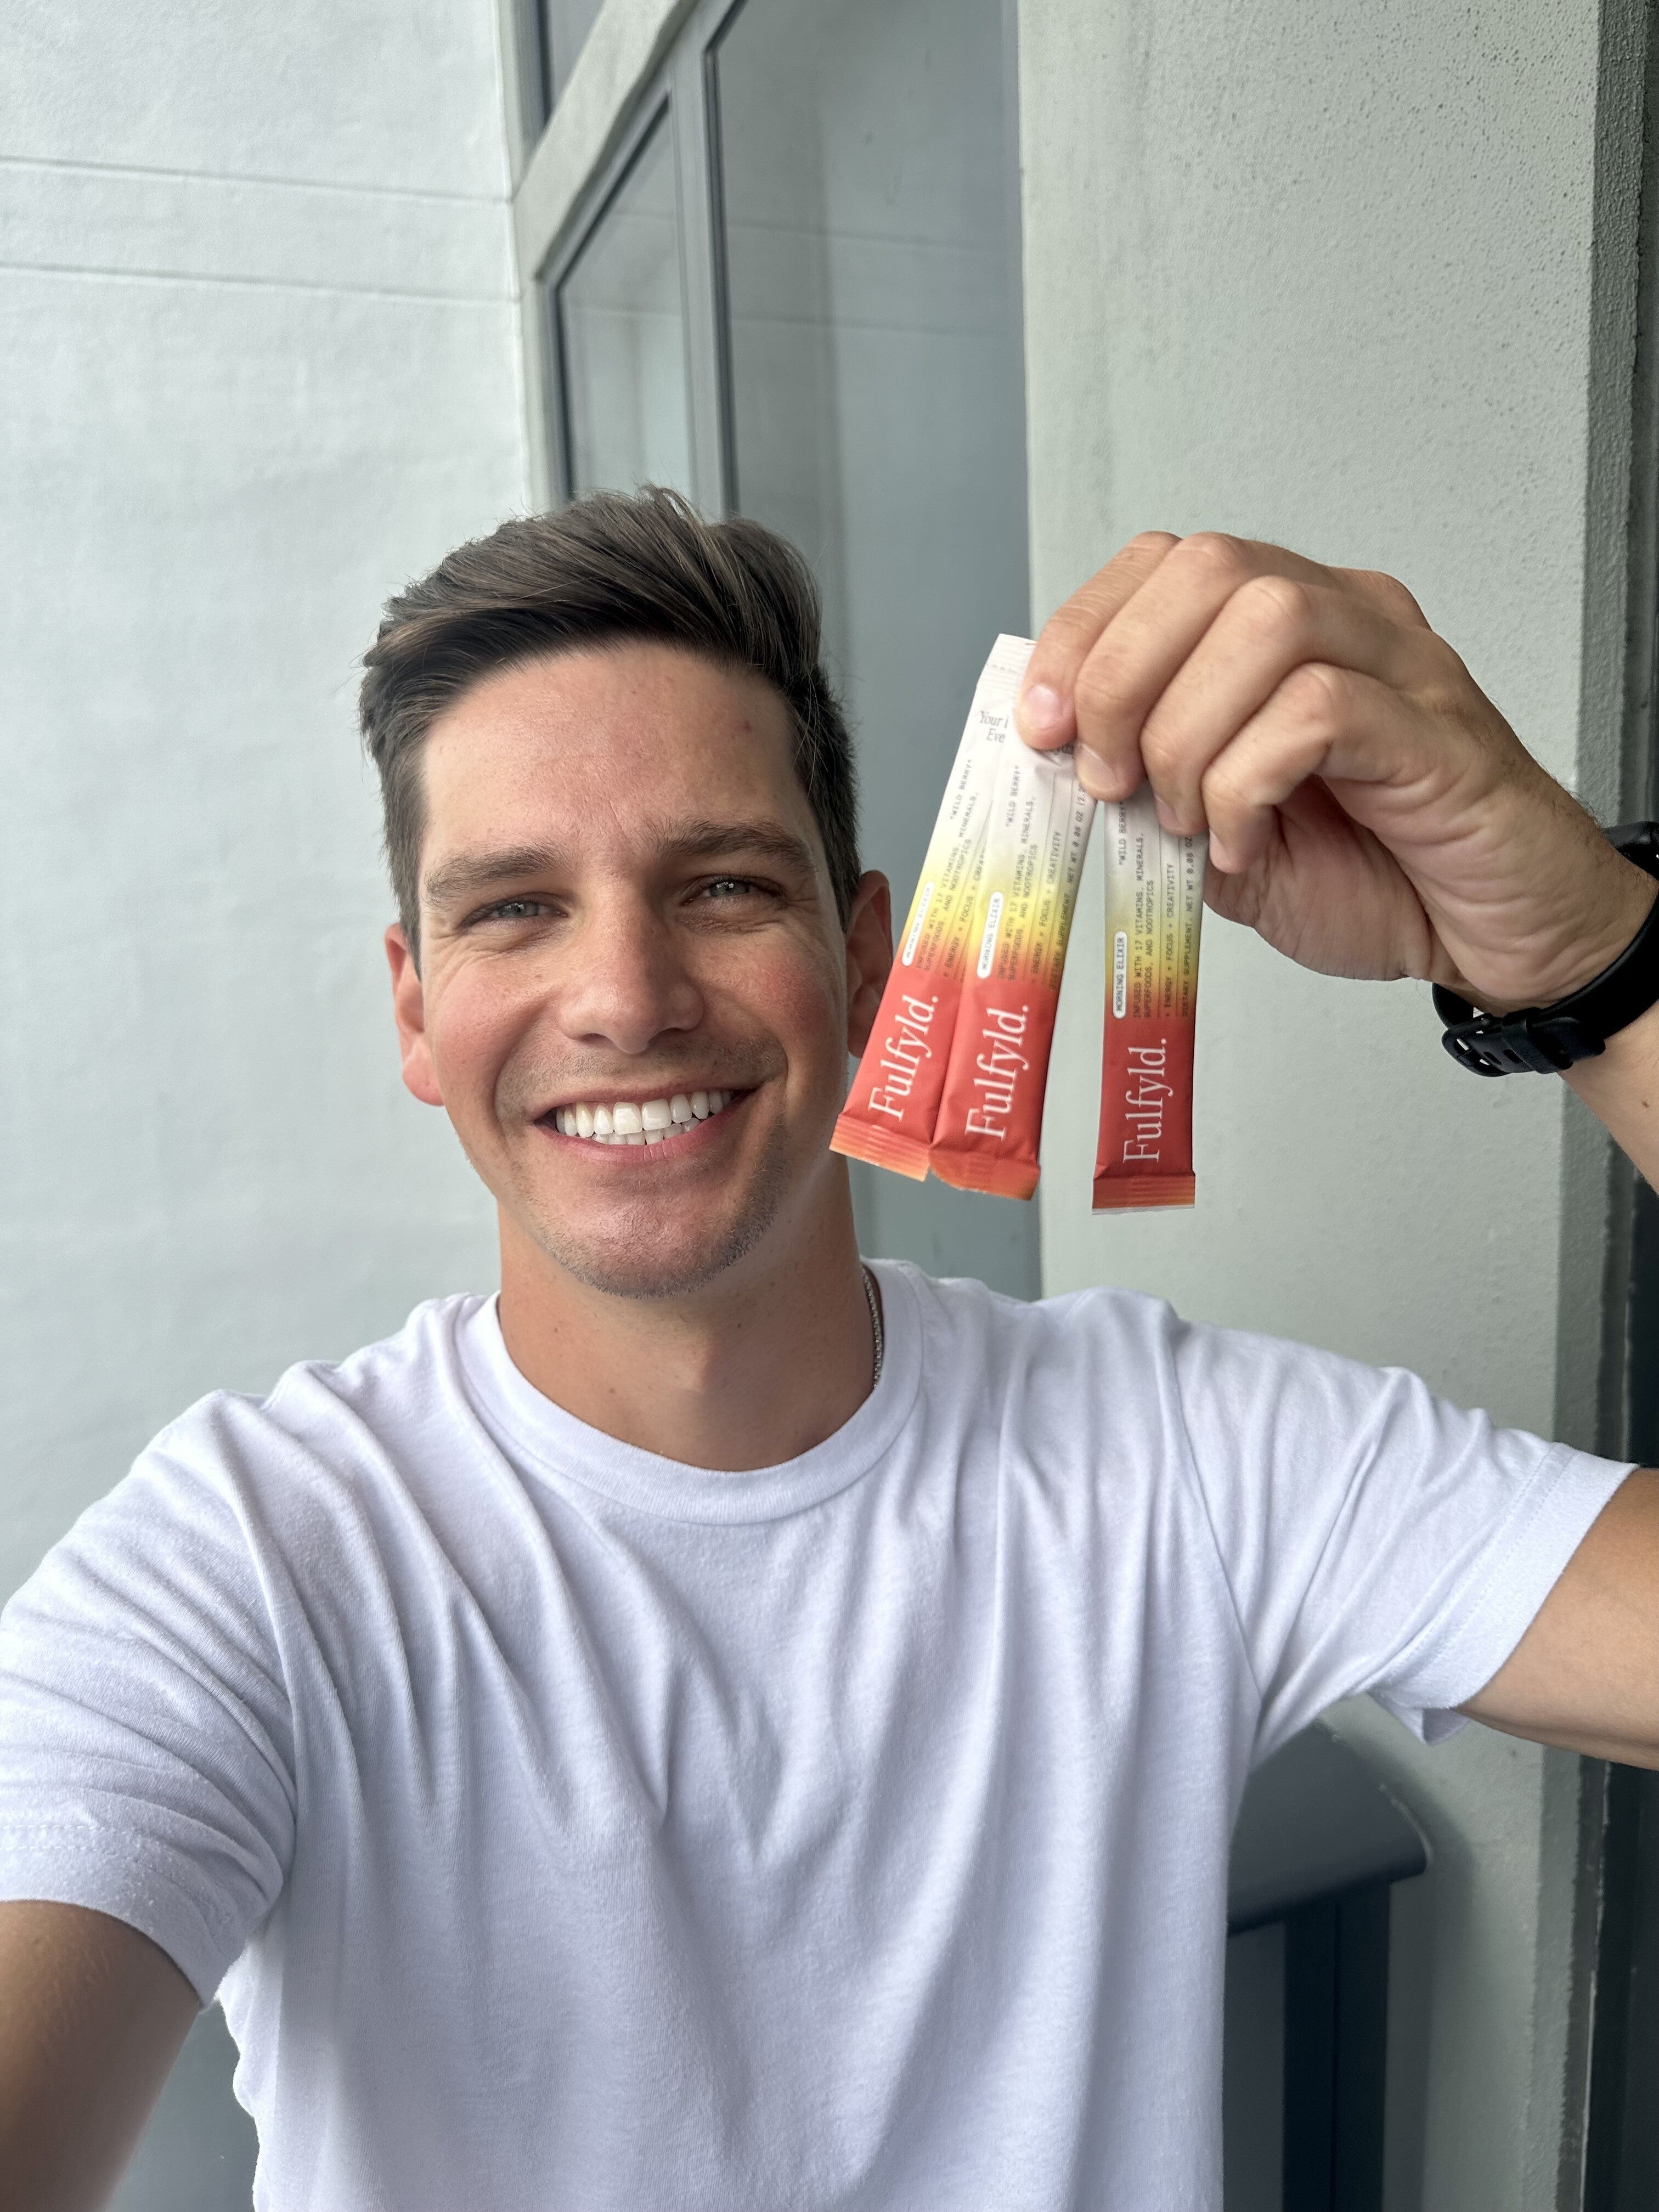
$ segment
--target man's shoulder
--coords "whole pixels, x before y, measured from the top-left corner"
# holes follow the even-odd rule
[[[1167,1301],[1135,1290],[1099,1285],[1030,1300],[1000,1292],[975,1279],[932,1276],[904,1263],[884,1262],[883,1279],[892,1295],[914,1298],[927,1376],[953,1392],[969,1384],[1000,1400],[1012,1391],[1054,1390],[1122,1412],[1127,1401],[1147,1393],[1158,1395],[1157,1376],[1166,1370],[1189,1331]]]
[[[1167,1301],[1150,1294],[1113,1285],[1091,1285],[1033,1299],[996,1291],[975,1278],[933,1276],[908,1262],[888,1261],[877,1263],[884,1279],[889,1273],[910,1287],[919,1302],[925,1328],[1034,1348],[1045,1345],[1064,1346],[1105,1337],[1139,1337],[1149,1341],[1186,1327]]]
[[[318,1462],[337,1471],[361,1461],[382,1457],[403,1436],[451,1417],[464,1398],[462,1338],[485,1301],[479,1294],[458,1294],[424,1301],[413,1310],[401,1328],[338,1359],[302,1359],[286,1369],[266,1395],[217,1389],[192,1403],[154,1438],[137,1464],[209,1477],[254,1472],[262,1467]]]
[[[1280,1404],[1308,1395],[1366,1400],[1386,1383],[1388,1374],[1322,1347],[1182,1316],[1166,1299],[1133,1288],[1097,1284],[1032,1300],[1004,1295],[972,1279],[933,1277],[906,1263],[885,1262],[896,1291],[915,1298],[929,1372],[949,1382],[981,1381],[997,1395],[1010,1387],[1052,1389],[1067,1395],[1080,1415],[1092,1407],[1115,1427],[1135,1404],[1166,1423],[1180,1407],[1223,1418],[1243,1398]]]

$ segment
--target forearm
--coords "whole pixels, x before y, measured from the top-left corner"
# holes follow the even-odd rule
[[[1649,1182],[1659,1187],[1659,1004],[1607,1041],[1603,1054],[1577,1064],[1564,1078],[1609,1130],[1613,1139]]]
[[[59,1904],[0,1902],[0,2212],[93,2212],[112,2192],[198,2008],[195,1993],[173,1962],[143,1934],[100,1912]]]

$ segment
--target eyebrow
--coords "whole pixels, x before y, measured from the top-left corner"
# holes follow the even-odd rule
[[[806,841],[781,823],[769,819],[754,822],[699,821],[687,823],[656,842],[653,856],[663,860],[711,860],[736,855],[756,856],[810,876],[816,867],[815,854]],[[558,869],[568,862],[565,850],[550,846],[527,845],[459,854],[437,867],[422,883],[423,902],[439,908],[499,885]]]

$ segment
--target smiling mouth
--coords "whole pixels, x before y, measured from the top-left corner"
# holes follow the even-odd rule
[[[715,1118],[748,1093],[726,1088],[675,1094],[643,1102],[580,1103],[557,1109],[542,1117],[544,1123],[563,1135],[611,1146],[639,1147],[655,1146],[688,1133],[700,1123]]]

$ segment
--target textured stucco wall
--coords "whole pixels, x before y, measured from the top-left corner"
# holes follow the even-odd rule
[[[9,376],[0,421],[0,723],[7,735],[0,836],[0,989],[8,1067],[0,1137],[0,1597],[161,1423],[210,1386],[262,1389],[294,1358],[336,1355],[396,1325],[419,1296],[494,1279],[491,1220],[444,1124],[401,1092],[378,939],[390,907],[378,864],[375,795],[355,748],[354,666],[386,592],[526,499],[523,419],[495,14],[489,0],[399,7],[378,0],[260,10],[21,3],[0,22],[0,314]]]
[[[1592,1],[1487,0],[1451,9],[1422,0],[1370,11],[1328,0],[1025,0],[1020,15],[1033,603],[1038,618],[1135,529],[1221,527],[1401,575],[1547,765],[1595,788],[1609,731],[1581,694],[1584,607],[1616,586],[1617,527],[1597,554],[1585,531],[1595,348],[1592,275],[1599,22]],[[1471,1082],[1440,1053],[1425,988],[1348,986],[1303,975],[1237,929],[1206,924],[1198,1075],[1199,1208],[1188,1216],[1091,1218],[1085,1209],[1097,1110],[1103,957],[1097,874],[1091,872],[1051,1081],[1042,1201],[1046,1288],[1116,1279],[1160,1291],[1191,1314],[1281,1333],[1419,1370],[1450,1395],[1538,1431],[1555,1427],[1564,1115],[1556,1086]],[[1397,1905],[1389,2203],[1472,2211],[1553,2202],[1571,1765],[1477,1730],[1431,1756],[1368,1705],[1340,1716],[1423,1814],[1437,1850],[1434,1872]]]

